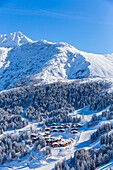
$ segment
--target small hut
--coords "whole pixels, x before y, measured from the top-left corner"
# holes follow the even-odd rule
[[[32,133],[31,136],[32,139],[37,137],[38,135],[34,133]]]
[[[60,129],[63,129],[63,126],[59,126],[56,128]]]
[[[52,128],[50,129],[56,129],[58,127],[55,125],[50,127]]]
[[[77,127],[73,127],[73,128],[70,129],[72,130],[78,130],[78,128]]]
[[[65,130],[63,129],[59,129],[59,132],[65,132]]]
[[[52,126],[56,126],[56,123],[52,123]]]
[[[53,144],[52,142],[52,147],[54,147],[54,148],[59,146],[60,145],[56,142],[54,142]]]
[[[45,128],[45,131],[50,131],[50,128]]]
[[[50,133],[45,132],[47,133],[43,134],[43,137],[47,137],[50,136]]]
[[[51,132],[58,132],[58,129],[52,129]]]
[[[79,132],[75,130],[72,130],[71,133],[76,134]]]
[[[51,138],[46,138],[46,142],[47,146],[51,146],[52,144]]]
[[[59,143],[59,146],[62,147],[66,147],[67,145],[67,143],[62,141],[62,142]]]

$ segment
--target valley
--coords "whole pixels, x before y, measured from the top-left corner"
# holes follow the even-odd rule
[[[19,169],[26,170],[46,170],[80,170],[111,169],[113,162],[113,82],[113,63],[112,58],[113,54],[100,55],[83,52],[68,44],[63,42],[57,43],[49,42],[44,40],[38,41],[32,41],[20,32],[0,36],[0,170],[15,170]]]

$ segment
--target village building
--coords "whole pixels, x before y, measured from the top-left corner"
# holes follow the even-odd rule
[[[56,123],[52,123],[52,126],[56,126]]]
[[[62,147],[66,147],[67,146],[67,142],[62,141],[62,142],[59,143],[59,146]]]
[[[78,130],[78,128],[77,127],[73,127],[73,128],[70,129],[72,130]]]
[[[52,129],[51,132],[58,132],[58,129]]]
[[[45,131],[50,131],[50,128],[45,128]]]
[[[63,129],[59,129],[59,132],[65,132],[65,130]]]
[[[60,145],[56,142],[54,142],[53,144],[52,142],[52,147],[58,147]]]
[[[56,128],[60,129],[63,129],[63,126],[59,126]]]
[[[50,127],[52,128],[50,129],[56,129],[58,127],[55,125]]]
[[[71,133],[75,134],[79,132],[75,130],[73,130],[72,129]]]
[[[46,142],[47,146],[51,146],[52,142],[51,138],[46,139],[45,137]]]
[[[31,136],[32,139],[38,137],[38,135],[34,133],[32,133]]]

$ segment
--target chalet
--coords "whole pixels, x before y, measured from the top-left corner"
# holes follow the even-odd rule
[[[38,135],[34,133],[32,133],[31,136],[31,138],[36,138]]]
[[[66,125],[70,126],[69,122],[68,124],[67,122]]]
[[[52,123],[52,126],[56,126],[56,123]]]
[[[72,129],[71,133],[75,134],[79,132],[75,130],[73,130]]]
[[[50,131],[50,128],[45,128],[45,131]]]
[[[51,132],[58,132],[58,129],[52,129]]]
[[[50,136],[50,133],[47,133],[43,134],[43,137],[47,137]]]
[[[52,141],[51,138],[47,138],[49,139],[46,139],[46,142],[47,146],[51,146],[52,145]]]
[[[32,138],[33,143],[38,140],[39,140],[39,137],[34,137],[36,138]]]
[[[49,137],[50,136],[50,132],[46,132],[45,135],[45,137]]]
[[[50,138],[49,137],[45,137],[45,141],[49,140]]]
[[[51,126],[51,129],[56,129],[58,127],[54,125],[55,126]]]
[[[61,142],[62,138],[63,137],[58,136],[60,137],[53,138],[53,142]]]
[[[73,128],[70,129],[72,130],[78,130],[78,128],[77,127],[73,127]]]
[[[47,146],[52,146],[52,144],[56,142],[55,138],[51,137],[49,138],[45,138]]]
[[[59,126],[56,128],[60,129],[63,129],[63,126]]]
[[[57,142],[57,143],[61,142],[62,138],[60,135],[59,137],[55,137],[57,138],[53,137],[45,138],[47,145],[51,146],[53,142],[54,143]]]
[[[60,142],[59,145],[61,147],[66,147],[67,146],[67,142]]]
[[[56,142],[56,138],[55,137],[51,137],[52,144],[54,142]]]
[[[53,144],[52,142],[52,147],[58,147],[60,145],[56,142],[54,142]]]
[[[65,132],[65,130],[63,129],[59,129],[59,132]]]

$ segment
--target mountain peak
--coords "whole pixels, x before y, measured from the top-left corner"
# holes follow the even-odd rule
[[[25,44],[29,42],[34,42],[32,40],[27,37],[22,33],[18,31],[19,32],[15,32],[7,34],[0,34],[0,47],[14,47],[19,46]]]

